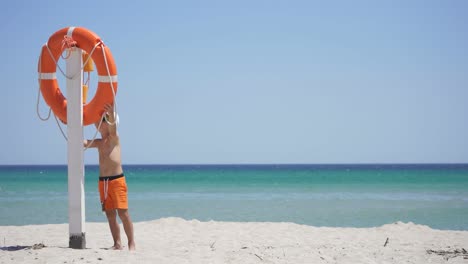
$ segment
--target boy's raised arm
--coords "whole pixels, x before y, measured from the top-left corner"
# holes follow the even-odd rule
[[[109,104],[106,104],[105,107],[106,118],[109,123],[109,134],[113,136],[117,135],[117,129],[116,118],[116,114],[114,111],[113,105]]]

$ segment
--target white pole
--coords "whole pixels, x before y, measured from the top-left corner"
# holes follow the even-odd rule
[[[66,84],[67,88],[67,122],[68,144],[68,181],[69,203],[69,248],[83,249],[86,247],[85,230],[85,217],[84,174],[83,120],[82,91],[82,77],[83,73],[81,69],[82,65],[82,53],[81,49],[75,48],[71,53],[69,58],[66,61],[66,76],[74,76],[73,80],[67,78]]]

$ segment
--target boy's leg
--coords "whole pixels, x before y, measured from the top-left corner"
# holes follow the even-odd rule
[[[124,229],[128,239],[128,242],[129,250],[135,250],[134,233],[133,227],[133,223],[132,222],[128,212],[128,209],[117,209],[118,213],[124,227]]]
[[[120,230],[118,222],[117,223],[116,213],[115,209],[109,209],[111,210],[106,210],[106,214],[111,232],[114,242],[113,249],[122,249],[121,241],[120,236]]]

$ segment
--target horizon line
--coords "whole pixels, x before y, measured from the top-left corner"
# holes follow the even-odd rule
[[[134,163],[122,164],[122,166],[342,166],[359,165],[372,166],[376,166],[411,165],[468,165],[468,163],[461,163],[457,162],[451,163],[427,162],[420,162],[416,163],[406,162],[393,163],[387,162],[380,163]],[[68,164],[0,164],[0,166],[68,166]],[[84,164],[84,166],[99,166],[99,163],[93,163],[91,164]]]

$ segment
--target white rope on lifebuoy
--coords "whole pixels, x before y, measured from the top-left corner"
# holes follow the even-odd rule
[[[36,111],[37,114],[40,120],[45,121],[47,121],[50,117],[51,112],[51,108],[49,106],[49,112],[47,117],[46,118],[42,118],[39,112],[39,106],[40,102],[39,98],[41,93],[41,83],[39,78],[38,80],[39,86],[37,98]],[[39,76],[41,73],[41,56],[39,56]]]
[[[112,76],[110,75],[110,71],[108,66],[107,59],[105,54],[104,49],[102,49],[103,53],[103,55],[109,80],[111,89],[113,94],[114,99],[113,110],[114,118],[114,122],[112,123],[108,121],[107,117],[105,117],[106,122],[110,125],[118,125],[118,122],[117,107],[115,91],[113,86],[113,82],[116,77],[117,76]]]

